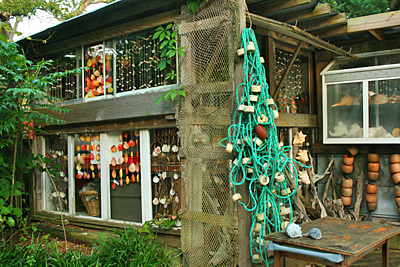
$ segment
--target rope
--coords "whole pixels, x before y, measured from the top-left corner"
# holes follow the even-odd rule
[[[260,60],[260,54],[254,32],[250,27],[243,30],[241,48],[244,48],[243,62],[244,80],[236,89],[238,109],[234,113],[233,124],[229,127],[227,133],[228,137],[220,141],[220,146],[227,148],[228,144],[233,147],[232,152],[236,155],[236,159],[232,164],[230,175],[230,180],[233,186],[233,193],[237,195],[237,187],[248,181],[250,200],[247,205],[239,200],[239,204],[252,214],[251,230],[249,234],[251,255],[254,262],[258,262],[258,257],[268,265],[267,252],[267,242],[263,242],[264,235],[281,230],[282,221],[281,208],[288,206],[290,210],[290,223],[293,217],[292,201],[298,186],[298,173],[294,162],[305,168],[309,167],[285,155],[291,150],[290,146],[279,147],[277,129],[274,120],[274,109],[277,114],[277,107],[268,92],[268,86],[265,75],[265,70]],[[257,145],[257,135],[254,128],[259,124],[266,130],[267,136],[261,145]],[[265,186],[258,179],[263,175],[269,182]],[[248,45],[252,42],[256,48],[254,52],[248,51]],[[261,92],[254,92],[251,86],[261,86]],[[288,180],[288,175],[294,178],[295,184],[291,186]],[[258,101],[250,101],[250,97],[258,96]],[[243,89],[242,97],[238,96]],[[250,111],[242,110],[249,107]],[[255,107],[253,113],[251,107]],[[267,119],[263,120],[264,115]]]

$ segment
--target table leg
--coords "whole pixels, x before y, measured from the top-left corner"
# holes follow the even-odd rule
[[[382,267],[388,267],[389,265],[389,251],[388,240],[386,240],[384,244],[382,246]]]
[[[280,267],[280,252],[278,251],[274,251],[274,267]]]

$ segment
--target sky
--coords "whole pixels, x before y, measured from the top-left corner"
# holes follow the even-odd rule
[[[42,31],[48,28],[56,25],[61,22],[57,20],[49,14],[47,12],[39,11],[36,16],[32,16],[30,19],[26,18],[21,22],[19,24],[17,30],[23,34],[19,36],[14,36],[14,41],[17,41],[26,37]],[[103,7],[107,4],[101,3],[99,4],[95,4],[88,6],[89,7],[84,11],[87,12]],[[15,21],[15,18],[10,21],[12,26]]]

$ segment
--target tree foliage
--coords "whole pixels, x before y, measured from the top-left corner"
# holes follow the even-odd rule
[[[393,1],[387,0],[321,0],[320,3],[329,3],[332,9],[338,13],[345,12],[348,17],[351,18],[369,15],[381,13],[385,12],[390,10],[390,7]]]

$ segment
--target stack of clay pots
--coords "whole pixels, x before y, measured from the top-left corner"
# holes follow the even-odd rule
[[[377,207],[377,186],[375,183],[377,179],[378,181],[379,175],[379,155],[374,153],[369,153],[368,156],[368,182],[366,190],[367,191],[366,196],[367,206],[368,210],[373,211],[375,211]]]
[[[396,205],[397,203],[399,214],[400,212],[400,184],[399,186],[400,180],[400,154],[392,154],[390,158],[391,166],[390,164],[390,169],[393,174],[392,177],[395,184],[394,192],[396,197]]]
[[[352,197],[353,191],[352,189],[353,185],[353,180],[350,178],[343,178],[342,181],[341,199],[343,203],[344,206],[347,206],[351,205],[352,201]],[[353,155],[349,155],[345,154],[343,158],[343,162],[342,169],[343,173],[347,176],[349,174],[353,171],[354,157]]]

